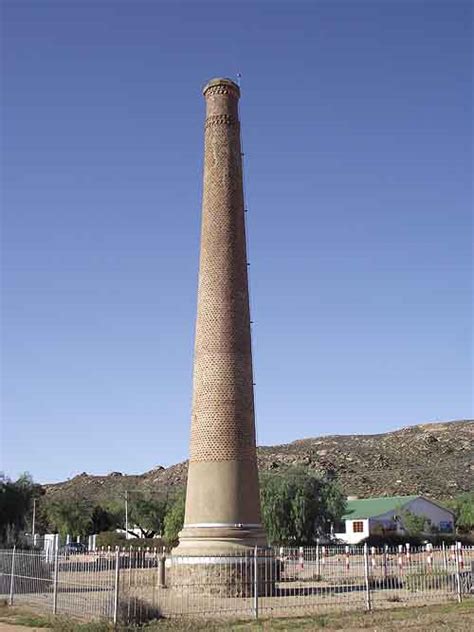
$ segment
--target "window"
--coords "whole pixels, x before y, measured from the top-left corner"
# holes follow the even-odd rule
[[[354,521],[352,524],[354,533],[363,533],[364,531],[364,525],[363,521]]]

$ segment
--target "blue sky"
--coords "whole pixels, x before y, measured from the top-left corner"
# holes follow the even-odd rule
[[[188,447],[193,342],[198,258],[204,103],[199,89],[210,77],[242,75],[241,113],[245,156],[258,441],[270,445],[321,434],[374,433],[422,422],[466,418],[472,415],[471,284],[471,2],[453,1],[168,3],[156,1],[2,1],[2,36],[2,410],[1,468],[13,476],[28,469],[39,482],[60,480],[78,473],[136,472],[186,459]]]

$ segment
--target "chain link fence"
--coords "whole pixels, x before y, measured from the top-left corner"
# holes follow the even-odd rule
[[[257,549],[250,554],[228,557],[175,557],[157,549],[105,549],[87,553],[67,554],[56,551],[26,551],[17,549],[0,551],[0,597],[12,604],[25,604],[53,613],[69,614],[82,619],[102,619],[136,623],[163,617],[250,618],[299,615],[332,611],[369,610],[400,606],[459,601],[473,596],[474,548],[458,544],[448,547],[412,547],[322,546],[298,548]]]

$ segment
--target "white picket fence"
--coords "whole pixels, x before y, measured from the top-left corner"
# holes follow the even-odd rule
[[[66,555],[57,551],[51,556],[39,551],[0,550],[0,596],[12,604],[27,604],[55,614],[67,614],[83,619],[103,618],[114,621],[137,622],[163,617],[250,618],[299,615],[332,611],[372,609],[462,600],[473,597],[474,548],[457,545],[450,547],[366,547],[322,546],[297,548],[257,549],[248,555],[210,558],[172,556],[156,549],[116,549]]]

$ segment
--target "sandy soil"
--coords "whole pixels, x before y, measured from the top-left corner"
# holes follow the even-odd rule
[[[13,625],[1,622],[0,623],[0,632],[48,632],[49,628],[27,627],[19,625]]]

